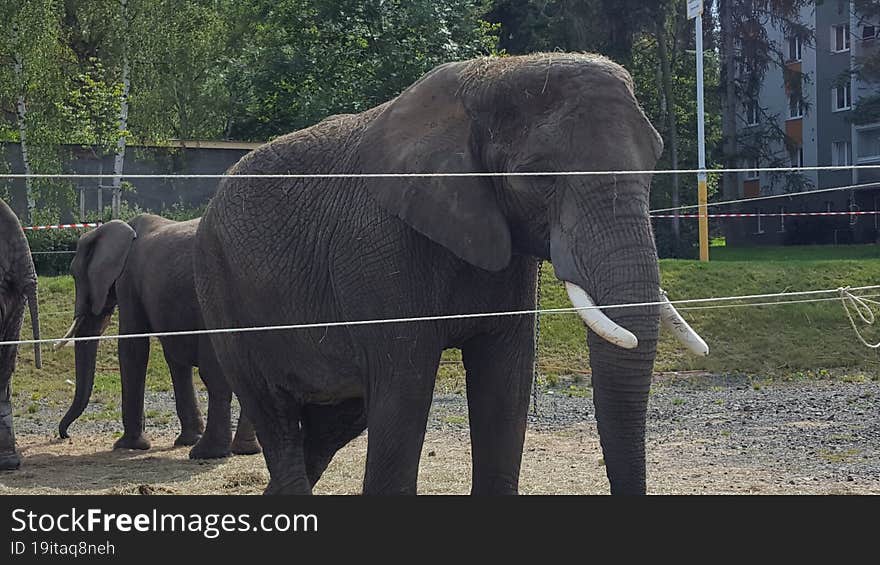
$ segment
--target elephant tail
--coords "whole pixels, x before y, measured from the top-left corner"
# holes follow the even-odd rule
[[[28,302],[30,312],[33,337],[34,340],[40,340],[40,328],[37,285],[35,282],[29,289],[26,298]],[[35,368],[42,369],[41,344],[35,342],[34,349]]]

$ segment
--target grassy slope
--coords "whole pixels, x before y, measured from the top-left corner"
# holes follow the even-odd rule
[[[769,375],[781,375],[841,367],[877,375],[880,358],[857,341],[838,301],[826,303],[683,311],[684,316],[710,344],[711,355],[698,360],[683,351],[664,331],[655,368],[659,371],[702,370]],[[834,248],[713,249],[713,261],[707,265],[695,261],[661,260],[662,283],[672,299],[754,294],[880,284],[880,254],[876,245]],[[43,371],[34,370],[32,348],[22,348],[14,383],[17,412],[35,411],[36,403],[67,404],[74,389],[66,380],[74,380],[73,347],[56,352],[45,350]],[[569,375],[589,368],[584,329],[576,314],[544,315],[541,320],[540,357],[541,372],[552,382],[558,375]],[[71,277],[55,277],[40,279],[43,337],[62,336],[72,320],[73,286]],[[94,398],[106,408],[96,417],[118,420],[119,381],[114,342],[100,343]],[[541,308],[570,307],[562,285],[553,277],[551,265],[544,265]],[[462,385],[458,351],[445,354],[438,386],[438,390],[462,390]],[[170,382],[159,344],[154,341],[147,384],[151,390],[170,390]],[[864,332],[868,340],[880,340],[880,332],[869,328]],[[28,321],[22,334],[27,336]],[[107,333],[117,331],[115,324]]]

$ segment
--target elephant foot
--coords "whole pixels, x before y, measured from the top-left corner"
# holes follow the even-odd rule
[[[256,439],[244,440],[235,439],[231,446],[231,453],[238,455],[254,455],[262,452],[262,448]]]
[[[264,492],[264,495],[276,496],[277,495],[311,495],[312,493],[308,480],[300,479],[285,481],[278,481],[274,479],[270,479],[270,481]]]
[[[4,453],[0,454],[0,471],[15,470],[19,468],[21,462],[19,454],[15,451]]]
[[[114,444],[113,448],[114,450],[119,449],[146,450],[151,449],[151,442],[142,435],[136,436],[138,437],[124,436],[118,439]]]
[[[197,444],[200,440],[202,436],[201,432],[194,430],[188,431],[182,431],[180,435],[175,439],[174,444],[175,447],[184,446],[193,446]]]
[[[213,441],[205,436],[200,439],[190,451],[189,458],[194,460],[203,459],[214,459],[225,458],[230,456],[229,441]]]

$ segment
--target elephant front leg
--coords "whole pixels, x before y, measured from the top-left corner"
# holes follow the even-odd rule
[[[469,341],[462,349],[463,360],[466,368],[467,393],[472,449],[472,494],[517,494],[534,364],[534,337],[532,317],[522,318],[507,333],[481,336]]]
[[[389,495],[416,494],[419,463],[426,430],[427,422],[440,355],[440,348],[433,349],[429,353],[420,354],[417,350],[400,355],[390,354],[391,359],[400,359],[402,363],[386,375],[379,374],[371,377],[367,398],[368,448],[363,493],[369,495]]]
[[[0,470],[16,470],[20,465],[20,457],[16,449],[15,439],[13,425],[13,417],[11,401],[11,385],[7,382],[0,390]]]
[[[181,425],[181,432],[174,442],[174,446],[191,446],[196,444],[201,438],[204,431],[204,425],[198,406],[193,381],[192,367],[176,363],[166,357],[166,361],[169,367],[174,390],[176,411]]]
[[[130,449],[145,450],[150,448],[151,444],[144,434],[145,424],[144,407],[145,382],[150,346],[148,337],[135,339],[120,339],[118,348],[122,382],[122,414],[124,430],[123,436],[114,443],[114,449]],[[121,333],[134,333],[129,331]]]

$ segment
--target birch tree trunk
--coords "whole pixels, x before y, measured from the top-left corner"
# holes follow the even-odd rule
[[[16,111],[20,140],[20,148],[23,164],[23,168],[25,175],[31,175],[32,171],[28,154],[27,133],[27,110],[25,92],[26,94],[26,83],[24,75],[24,64],[19,42],[19,34],[18,25],[13,25],[13,40],[15,45],[14,62],[14,72],[17,93],[16,106]],[[30,224],[35,203],[32,188],[32,179],[28,176],[25,179],[26,211],[22,220],[26,224]]]
[[[122,74],[123,88],[120,102],[119,125],[119,133],[114,162],[114,167],[112,207],[112,217],[117,220],[120,216],[121,200],[121,184],[125,157],[128,113],[129,109],[128,100],[130,88],[130,67],[128,55],[128,27],[127,0],[121,0],[121,8],[122,24],[124,28],[123,35],[123,56]]]
[[[735,81],[736,77],[735,58],[735,39],[733,33],[733,26],[731,0],[721,0],[720,5],[721,26],[723,57],[723,78],[725,82],[725,94],[723,103],[722,132],[724,140],[723,153],[726,168],[736,168],[735,155],[737,151],[736,96]],[[737,182],[738,178],[736,173],[724,173],[722,193],[725,200],[737,198]]]
[[[677,122],[670,64],[667,43],[667,38],[665,17],[660,17],[656,23],[656,34],[661,71],[661,84],[663,95],[666,118],[672,169],[679,170]],[[680,221],[678,208],[680,204],[680,187],[679,176],[677,172],[672,174],[672,189],[671,198],[674,216],[672,225],[676,254],[678,253],[680,241]]]

